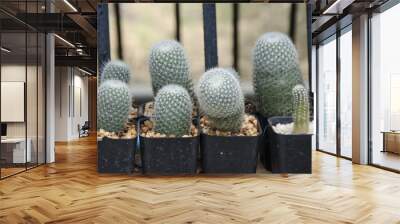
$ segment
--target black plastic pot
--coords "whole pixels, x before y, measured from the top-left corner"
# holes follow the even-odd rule
[[[140,136],[139,140],[141,152],[141,159],[142,171],[144,174],[161,175],[172,175],[195,174],[197,173],[197,158],[199,147],[199,136],[193,137],[160,138],[150,137],[152,138]],[[146,119],[140,119],[139,127]]]
[[[269,148],[267,133],[268,129],[268,119],[260,114],[258,112],[256,115],[259,121],[263,131],[261,137],[260,136],[259,146],[260,160],[263,165],[267,170],[271,170],[271,163],[268,161],[270,161]]]
[[[285,135],[276,133],[271,127],[279,123],[284,124],[290,123],[294,120],[290,117],[273,117],[268,119],[267,137],[268,141],[268,145],[264,149],[264,162],[265,168],[273,173],[311,173],[312,165],[312,134],[295,134]]]
[[[258,156],[258,146],[261,135],[255,136],[213,136],[201,133],[201,138],[202,169],[204,173],[254,173],[256,172]]]
[[[103,137],[102,140],[98,140],[98,162],[97,167],[99,173],[132,173],[134,165],[133,163],[134,154],[136,149],[137,137],[132,139],[112,139],[107,137]]]

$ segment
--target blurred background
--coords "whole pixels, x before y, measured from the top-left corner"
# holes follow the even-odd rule
[[[151,92],[151,80],[148,67],[148,59],[150,50],[153,44],[166,39],[177,39],[178,35],[188,55],[191,69],[191,74],[195,84],[204,71],[204,57],[203,24],[202,4],[186,3],[177,4],[173,3],[156,4],[140,3],[126,4],[110,4],[109,15],[111,59],[116,59],[120,58],[130,65],[133,73],[133,78],[130,84],[134,91],[140,91]],[[266,32],[277,31],[285,33],[291,36],[298,50],[300,63],[304,77],[307,84],[308,76],[307,43],[306,14],[306,4],[272,3],[221,3],[216,5],[217,24],[218,59],[220,67],[236,67],[239,72],[245,92],[251,91],[252,73],[251,52],[258,37]],[[234,60],[234,35],[235,19],[237,23],[237,61]],[[122,44],[119,51],[119,38]],[[120,29],[120,39],[118,35],[118,29]],[[294,24],[291,28],[291,18]]]

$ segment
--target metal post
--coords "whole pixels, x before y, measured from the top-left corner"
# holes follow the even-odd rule
[[[310,114],[312,119],[313,119],[318,116],[318,113],[314,115],[314,102],[313,98],[318,94],[313,94],[311,88],[312,90],[312,28],[311,30],[312,24],[312,5],[310,2],[306,4],[307,27],[307,42],[308,50],[307,48],[308,64],[308,79],[310,102]],[[291,25],[293,24],[295,27],[295,22],[291,21]],[[295,28],[293,28],[293,33],[295,33]],[[293,10],[293,6],[296,4],[292,4],[292,10]],[[316,71],[317,75],[318,77],[318,71]],[[297,7],[296,9],[294,11],[297,11]],[[293,41],[295,40],[292,37]]]
[[[341,157],[341,105],[341,90],[340,86],[341,82],[341,76],[340,49],[340,39],[341,33],[339,29],[339,27],[337,27],[336,36],[336,152],[337,156]]]
[[[98,74],[101,74],[101,70],[103,65],[108,61],[110,60],[110,52],[109,33],[108,4],[106,3],[102,3],[98,5],[97,12],[97,32],[98,60]]]
[[[236,71],[240,74],[239,71],[239,35],[238,37],[239,31],[238,23],[239,17],[239,4],[237,3],[233,3],[233,45],[233,66]]]
[[[218,66],[218,55],[217,40],[216,17],[216,12],[215,3],[204,3],[203,6],[203,20],[204,38],[205,66],[205,70]]]
[[[296,25],[297,9],[297,5],[298,4],[295,3],[291,4],[290,17],[289,31],[289,35],[293,42],[295,42],[296,36]]]
[[[175,14],[176,30],[176,39],[179,43],[181,40],[181,34],[180,27],[181,23],[180,16],[180,5],[181,4],[177,3],[175,5]]]
[[[308,53],[307,51],[308,59],[308,75],[309,87],[311,90],[312,82],[312,62],[311,64],[312,58],[312,5],[311,3],[307,3],[307,39]]]
[[[122,38],[121,21],[120,4],[116,2],[114,10],[115,9],[116,20],[117,36],[117,43],[118,55],[119,59],[123,60],[123,55],[122,42]]]

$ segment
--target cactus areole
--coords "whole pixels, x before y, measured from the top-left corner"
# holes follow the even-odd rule
[[[257,100],[258,111],[265,117],[280,116],[291,116],[292,112],[292,105],[291,100],[293,87],[298,84],[303,84],[303,81],[299,66],[298,55],[294,45],[288,36],[284,34],[275,32],[263,34],[258,40],[253,50],[253,84],[255,93]]]
[[[208,117],[211,126],[219,130],[228,131],[238,131],[240,128],[243,120],[244,112],[244,97],[237,78],[229,70],[220,68],[215,68],[209,70],[202,75],[199,82],[197,95],[201,112]]]
[[[308,90],[302,85],[297,85],[293,88],[292,92],[293,96],[293,118],[294,122],[293,133],[296,134],[307,134],[309,131],[309,122],[310,116],[309,111],[309,107]]]
[[[174,85],[170,84],[172,85],[167,85],[160,89],[155,99],[155,103],[154,107],[155,111],[155,131],[162,134],[171,135],[177,136],[177,137],[189,134],[192,121],[192,102],[189,94],[186,89],[178,85]]]
[[[103,82],[109,80],[117,80],[121,81],[125,83],[129,83],[131,76],[131,72],[129,66],[125,63],[119,60],[114,60],[107,62],[104,66],[103,71],[101,77],[101,82]]]
[[[189,68],[189,63],[184,49],[179,42],[172,40],[166,40],[158,43],[153,46],[150,53],[149,62],[149,69],[152,81],[153,92],[156,96],[158,92],[163,86],[170,84],[176,84],[181,86],[185,88],[189,93],[192,98],[194,98],[193,87],[192,81],[190,77]]]
[[[129,113],[131,105],[131,98],[129,88],[126,83],[116,80],[108,80],[101,84],[98,90],[97,97],[98,126],[101,129],[111,132],[118,132],[123,131],[128,120]]]

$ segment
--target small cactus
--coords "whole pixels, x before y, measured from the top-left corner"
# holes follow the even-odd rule
[[[206,115],[210,122],[210,126],[222,131],[231,131],[235,132],[240,130],[244,115],[244,97],[238,81],[234,75],[228,70],[220,68],[213,68],[204,73],[200,79],[198,86],[198,99],[201,112]]]
[[[258,40],[253,50],[253,84],[259,111],[264,117],[279,116],[289,116],[292,114],[291,91],[296,84],[303,84],[302,76],[300,71],[297,52],[294,45],[288,36],[284,34],[275,32],[263,34]]]
[[[225,67],[227,68],[223,68],[225,69],[231,73],[238,81],[240,81],[240,77],[237,71],[232,67]]]
[[[181,136],[189,134],[192,121],[192,102],[189,94],[186,89],[178,85],[167,85],[160,89],[155,99],[155,103],[154,107],[155,113],[155,131],[162,134],[170,135]]]
[[[103,129],[110,132],[120,132],[124,129],[129,117],[129,113],[131,105],[131,98],[129,88],[126,83],[124,83],[118,80],[107,80],[101,84],[98,90],[97,95],[97,102],[98,124],[99,129]]]
[[[117,80],[121,81],[125,83],[129,83],[131,76],[131,72],[128,65],[125,63],[119,60],[114,60],[107,63],[106,63],[103,69],[101,77],[101,82],[103,82],[109,80]]]
[[[149,59],[149,70],[151,75],[153,91],[154,95],[157,95],[158,91],[164,86],[170,84],[176,84],[184,87],[189,93],[193,100],[194,98],[193,85],[192,81],[190,77],[189,68],[189,63],[184,49],[180,43],[176,41],[172,40],[166,40],[160,42],[156,44],[152,47]]]
[[[297,85],[293,88],[292,92],[293,98],[293,116],[294,124],[293,133],[296,134],[301,134],[308,133],[309,131],[309,121],[310,117],[309,110],[309,105],[308,90],[302,85]]]

